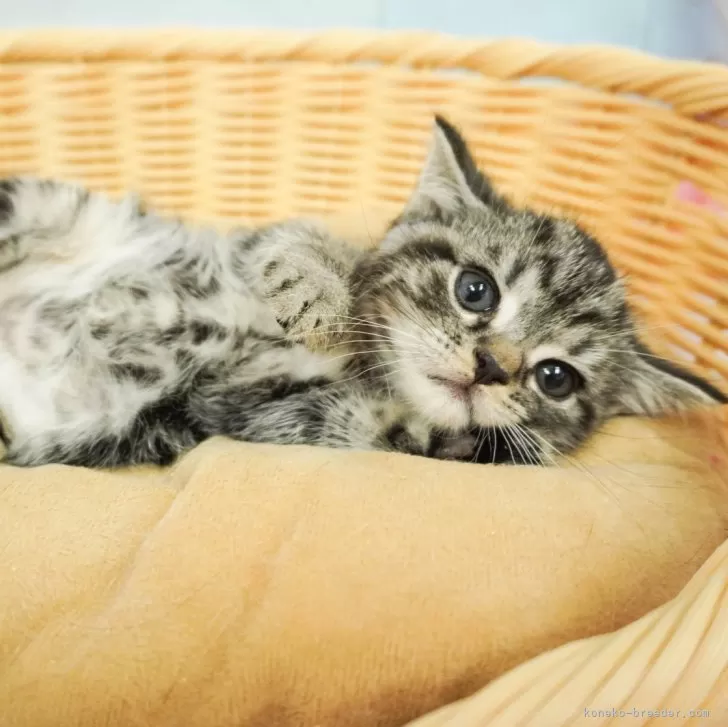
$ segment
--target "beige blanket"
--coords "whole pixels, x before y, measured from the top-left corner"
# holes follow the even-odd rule
[[[728,650],[725,643],[728,630],[728,544],[726,540],[676,599],[616,633],[571,643],[526,663],[472,697],[437,711],[413,723],[411,727],[538,727],[557,725],[700,725],[728,725]]]
[[[196,449],[170,471],[143,470],[111,474],[53,466],[29,470],[0,467],[0,724],[4,726],[146,725],[298,727],[398,725],[475,692],[506,671],[553,647],[623,627],[674,597],[727,535],[728,505],[724,451],[718,446],[715,420],[679,422],[615,421],[580,458],[579,464],[541,470],[446,463],[398,455],[252,445],[214,440]],[[599,691],[647,641],[664,654],[658,669],[648,657],[634,662],[618,693],[637,708],[726,709],[726,605],[716,606],[726,586],[725,556],[715,578],[701,576],[689,609],[678,607],[661,627],[646,631],[637,624],[618,636],[569,645],[491,683],[480,695],[426,718],[422,725],[552,725],[601,723],[579,715],[579,709],[620,707]],[[529,721],[508,721],[508,709],[517,704],[530,713]],[[500,722],[478,717],[478,710],[507,710]],[[699,648],[701,656],[683,666],[683,658]],[[724,630],[701,638],[714,621]],[[637,684],[650,667],[648,685]],[[610,666],[616,647],[623,656]]]

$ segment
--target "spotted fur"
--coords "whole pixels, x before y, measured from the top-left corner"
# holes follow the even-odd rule
[[[255,247],[277,250],[275,242],[312,241],[325,234],[310,224],[297,223],[236,235],[234,240],[145,213],[133,198],[117,203],[72,185],[29,179],[14,179],[0,185],[0,409],[8,461],[22,466],[52,462],[95,467],[110,467],[140,463],[166,464],[207,437],[225,435],[245,440],[355,448],[391,448],[390,429],[403,426],[401,406],[354,383],[346,383],[341,360],[313,352],[286,337],[264,297],[272,283],[282,295],[288,286],[268,260],[256,281]],[[398,445],[423,453],[428,442],[409,440]],[[293,329],[302,316],[284,321]]]
[[[598,244],[570,223],[511,209],[477,170],[461,136],[441,119],[436,126],[431,151],[413,196],[376,251],[358,252],[313,223],[294,221],[257,230],[241,230],[227,238],[146,212],[132,197],[117,203],[73,185],[29,179],[0,182],[0,415],[8,462],[24,466],[51,462],[108,468],[139,463],[166,464],[207,437],[222,435],[249,441],[404,451],[417,454],[502,462],[536,462],[555,449],[574,449],[604,419],[619,413],[656,413],[722,399],[718,390],[654,359],[638,342],[620,283]],[[464,312],[453,298],[453,279],[464,265],[487,269],[501,290],[499,307],[483,316]],[[566,402],[548,402],[533,385],[533,362],[559,354],[582,372],[586,386]],[[473,381],[474,352],[486,349],[501,362],[520,362],[506,379],[486,386]]]

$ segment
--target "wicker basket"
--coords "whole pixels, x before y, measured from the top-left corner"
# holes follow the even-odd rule
[[[728,67],[665,60],[605,47],[557,47],[517,40],[486,43],[426,34],[337,33],[307,36],[265,33],[113,33],[65,32],[0,34],[0,176],[24,172],[78,179],[114,194],[134,188],[161,209],[197,218],[261,222],[290,215],[331,214],[357,205],[393,214],[406,198],[422,160],[434,110],[460,124],[490,175],[515,202],[575,216],[606,244],[616,264],[629,276],[634,303],[651,341],[660,340],[662,350],[728,389]],[[710,203],[686,201],[678,193],[689,182]]]

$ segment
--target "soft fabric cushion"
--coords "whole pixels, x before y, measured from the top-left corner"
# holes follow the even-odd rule
[[[565,727],[569,725],[635,725],[639,727],[659,724],[703,726],[728,724],[728,650],[724,647],[728,628],[728,541],[725,541],[675,599],[617,632],[570,643],[530,661],[489,685],[474,696],[445,707],[411,723],[410,727],[532,727]]]
[[[725,456],[719,445],[715,419],[674,421],[615,420],[574,462],[551,468],[495,467],[431,461],[402,455],[251,445],[214,439],[195,450],[169,471],[141,470],[110,474],[55,466],[24,470],[0,466],[0,724],[18,726],[96,725],[283,726],[397,725],[474,692],[507,670],[553,647],[622,627],[675,596],[726,535]],[[566,709],[572,696],[567,688],[558,694]]]

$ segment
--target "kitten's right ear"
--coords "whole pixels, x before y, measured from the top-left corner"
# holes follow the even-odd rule
[[[625,389],[621,394],[616,414],[658,416],[714,405],[728,404],[728,397],[707,381],[652,353],[641,344],[637,344],[633,361],[629,367],[630,375]]]
[[[505,204],[502,199],[494,192],[490,183],[478,169],[466,142],[456,128],[440,116],[436,116],[429,148],[429,152],[413,193],[399,219],[438,217],[454,214],[468,207],[473,207]]]

